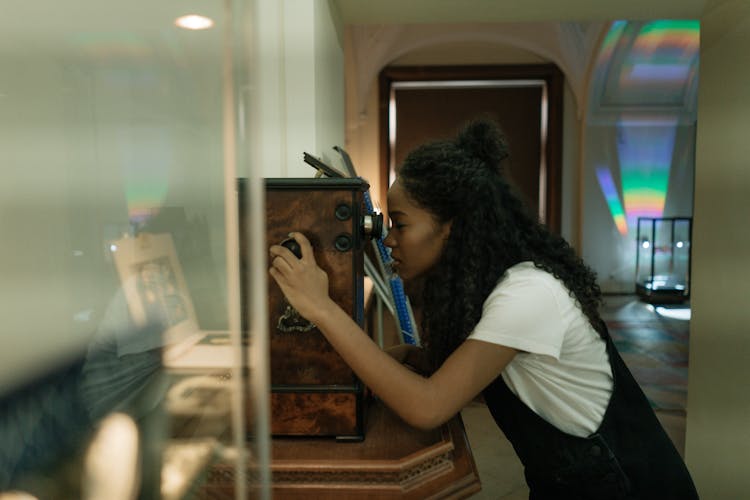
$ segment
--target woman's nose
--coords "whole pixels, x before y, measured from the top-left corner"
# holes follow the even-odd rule
[[[383,240],[383,242],[386,246],[391,247],[391,248],[396,246],[395,238],[392,236],[392,232],[387,230],[386,236]]]

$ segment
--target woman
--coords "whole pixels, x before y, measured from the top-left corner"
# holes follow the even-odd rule
[[[433,428],[447,421],[480,393],[524,465],[531,498],[659,498],[694,498],[698,497],[684,463],[660,425],[643,394],[618,355],[598,312],[600,291],[593,274],[563,239],[551,233],[526,212],[502,175],[501,165],[508,155],[503,136],[492,122],[478,121],[468,125],[454,141],[435,142],[416,149],[406,159],[388,193],[388,213],[392,224],[385,242],[391,249],[395,269],[403,279],[421,281],[422,335],[433,374],[425,377],[402,365],[416,354],[402,347],[392,356],[380,350],[327,294],[327,274],[316,265],[309,241],[300,232],[293,235],[302,248],[301,260],[279,245],[270,248],[271,274],[293,306],[317,326],[364,383],[408,423],[419,428]]]

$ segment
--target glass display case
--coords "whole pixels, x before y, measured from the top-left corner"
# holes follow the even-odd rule
[[[247,342],[241,342],[238,219],[235,180],[239,174],[249,179],[252,193],[263,189],[261,176],[250,169],[241,124],[250,122],[246,108],[249,76],[247,2],[228,0],[105,3],[89,0],[38,3],[13,0],[4,3],[0,31],[0,148],[3,152],[0,192],[0,316],[2,320],[0,359],[0,494],[11,490],[26,498],[189,498],[199,497],[214,463],[231,472],[238,498],[268,497],[267,380],[263,355],[265,329],[249,324]],[[252,296],[254,289],[265,295],[265,267],[260,273],[250,273],[249,316],[265,299]],[[261,209],[252,205],[247,237],[259,241]]]
[[[690,295],[691,235],[692,219],[687,217],[655,218],[639,217],[637,224],[636,276],[636,292],[644,301],[652,303],[663,303],[682,302],[688,300]]]

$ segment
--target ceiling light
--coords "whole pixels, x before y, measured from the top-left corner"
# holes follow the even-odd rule
[[[214,21],[207,17],[194,14],[182,16],[175,20],[175,25],[184,29],[199,30],[208,29],[214,26]]]

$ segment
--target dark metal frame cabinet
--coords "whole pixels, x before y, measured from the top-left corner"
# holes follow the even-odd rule
[[[692,222],[692,217],[667,217],[661,218],[639,217],[637,221],[636,260],[636,292],[643,301],[655,304],[681,303],[690,299]]]

